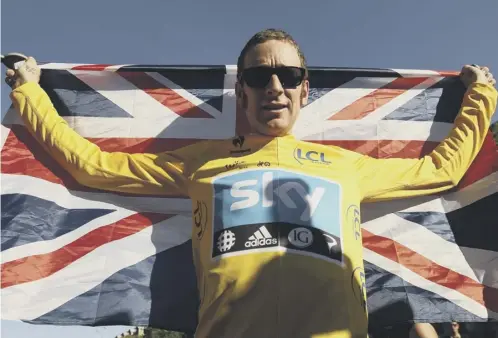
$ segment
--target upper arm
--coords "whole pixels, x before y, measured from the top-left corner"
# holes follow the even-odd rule
[[[437,167],[431,156],[426,156],[421,159],[377,159],[365,156],[356,163],[359,183],[363,201],[375,201],[398,198],[404,198],[440,192],[451,188],[458,182],[442,167]]]
[[[187,178],[184,172],[185,162],[190,150],[182,149],[175,151],[158,154],[130,154],[122,152],[106,152],[74,131],[57,112],[47,94],[35,83],[28,83],[13,91],[12,100],[27,128],[30,132],[51,155],[62,166],[82,185],[104,190],[141,194],[182,195],[187,194]]]
[[[89,154],[85,154],[75,157],[73,161],[64,160],[64,166],[78,182],[83,185],[104,190],[137,194],[168,195],[187,195],[188,186],[187,182],[188,178],[184,175],[184,161],[176,156],[174,152],[166,152],[159,154],[131,154],[119,152],[104,152],[98,149]]]
[[[476,83],[470,86],[464,97],[460,111],[455,120],[454,127],[446,138],[428,155],[419,159],[377,159],[366,156],[358,156],[353,163],[359,176],[359,182],[364,201],[368,201],[408,197],[435,193],[447,190],[457,185],[476,157],[481,148],[489,129],[491,117],[496,109],[497,93],[493,86]]]

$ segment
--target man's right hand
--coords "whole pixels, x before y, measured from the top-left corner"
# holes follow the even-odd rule
[[[7,69],[5,81],[12,89],[14,89],[24,84],[29,82],[33,82],[38,83],[40,80],[41,70],[36,61],[33,57],[28,57],[25,63],[20,67],[17,70]]]

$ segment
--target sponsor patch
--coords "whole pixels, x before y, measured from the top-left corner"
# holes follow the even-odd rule
[[[207,222],[207,208],[206,204],[202,201],[196,201],[196,205],[193,212],[193,219],[195,227],[195,232],[197,239],[201,240],[203,236],[206,228]]]
[[[251,149],[249,148],[244,148],[245,138],[244,136],[239,136],[233,139],[232,140],[232,144],[235,149],[230,150],[230,154],[233,155],[239,155],[251,152]]]
[[[294,151],[294,157],[296,161],[302,165],[306,164],[307,163],[313,163],[318,164],[327,165],[331,164],[331,162],[327,160],[324,152],[319,152],[312,150],[306,150],[299,147],[297,147]]]
[[[341,187],[335,182],[312,176],[280,169],[262,168],[260,169],[249,169],[232,172],[213,178],[214,200],[213,233],[213,246],[212,257],[242,254],[257,251],[283,248],[303,254],[311,254],[320,258],[342,263],[342,246],[340,205]],[[230,230],[236,240],[230,248],[226,249],[228,245],[223,246],[223,250],[218,246],[219,238],[226,230]]]

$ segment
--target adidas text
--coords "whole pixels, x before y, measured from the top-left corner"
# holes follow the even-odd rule
[[[263,239],[259,239],[249,240],[245,242],[245,247],[249,248],[250,247],[255,247],[267,245],[276,245],[277,243],[277,239],[273,238],[261,238]]]

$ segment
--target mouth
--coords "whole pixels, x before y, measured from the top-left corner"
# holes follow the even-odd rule
[[[266,104],[262,106],[262,110],[267,113],[274,114],[280,113],[283,110],[287,108],[287,105],[280,103],[269,103],[271,104]]]

